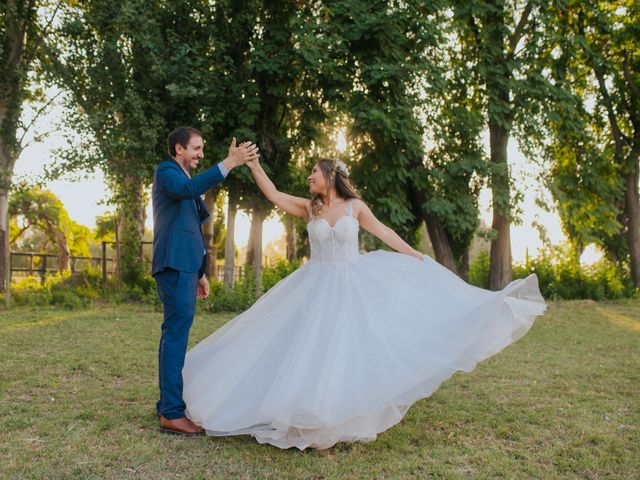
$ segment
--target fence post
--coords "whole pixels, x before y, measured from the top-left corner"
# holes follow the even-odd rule
[[[106,255],[106,245],[107,245],[106,241],[102,241],[102,275],[103,283],[106,283],[107,277],[107,271],[106,262],[107,264]]]
[[[40,270],[41,280],[41,284],[44,284],[46,272],[47,264],[47,255],[42,253],[41,258],[41,265]]]

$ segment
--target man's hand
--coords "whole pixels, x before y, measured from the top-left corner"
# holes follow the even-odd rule
[[[197,287],[197,298],[200,299],[204,299],[208,297],[210,292],[210,290],[209,283],[205,275],[204,275],[199,279]]]
[[[257,159],[258,157],[259,148],[252,142],[244,142],[237,146],[236,145],[236,138],[234,137],[229,147],[227,158],[224,160],[224,164],[228,171],[236,167]]]

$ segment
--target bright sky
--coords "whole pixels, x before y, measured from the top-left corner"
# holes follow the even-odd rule
[[[535,204],[537,183],[535,179],[536,175],[536,167],[527,162],[512,140],[509,145],[508,156],[516,182],[524,191],[522,226],[511,225],[512,254],[514,261],[524,261],[526,249],[534,257],[541,244],[537,231],[532,226],[532,222],[536,220],[547,228],[549,237],[553,243],[560,242],[564,239],[557,214],[545,212]],[[110,208],[102,203],[109,197],[102,175],[97,174],[91,178],[77,182],[64,179],[48,183],[47,187],[61,199],[72,219],[91,228],[95,227],[95,218]],[[54,149],[66,146],[66,142],[60,133],[54,133],[40,143],[34,143],[24,150],[15,167],[16,179],[26,178],[34,180],[40,178],[46,165],[54,161]],[[236,223],[236,242],[240,248],[247,243],[250,224],[248,216],[239,212]],[[274,218],[265,222],[263,241],[264,247],[271,240],[281,236],[284,230],[278,219]],[[55,125],[62,114],[61,107],[56,107],[38,122],[37,131],[41,132],[49,130]],[[491,225],[491,195],[489,190],[485,188],[480,197],[481,215],[487,225]],[[596,251],[589,251],[582,260],[589,262],[598,257]],[[339,149],[344,149],[344,138],[340,134],[337,139]],[[151,207],[149,206],[147,220],[147,227],[152,229],[151,218]],[[549,192],[544,192],[545,196],[549,199]]]

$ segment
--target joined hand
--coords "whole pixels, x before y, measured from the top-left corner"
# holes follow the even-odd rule
[[[250,141],[244,142],[237,146],[236,145],[236,139],[234,136],[229,147],[227,158],[231,161],[231,167],[239,166],[251,161],[257,160],[259,156],[259,147]]]

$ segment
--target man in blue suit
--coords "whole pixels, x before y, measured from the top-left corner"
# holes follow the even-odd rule
[[[183,435],[202,435],[205,431],[185,416],[185,406],[182,396],[183,382],[182,373],[188,341],[189,331],[193,320],[196,298],[206,298],[209,293],[209,282],[204,274],[206,263],[206,251],[200,225],[210,216],[201,197],[207,190],[222,182],[230,170],[258,157],[258,148],[252,142],[245,142],[236,147],[235,137],[230,144],[227,159],[191,178],[190,172],[196,168],[204,155],[203,137],[196,129],[189,127],[180,127],[170,133],[167,140],[170,157],[158,166],[155,172],[152,193],[154,227],[152,273],[156,281],[158,294],[163,304],[164,317],[159,349],[159,377],[160,397],[156,406],[160,419],[160,432]]]

